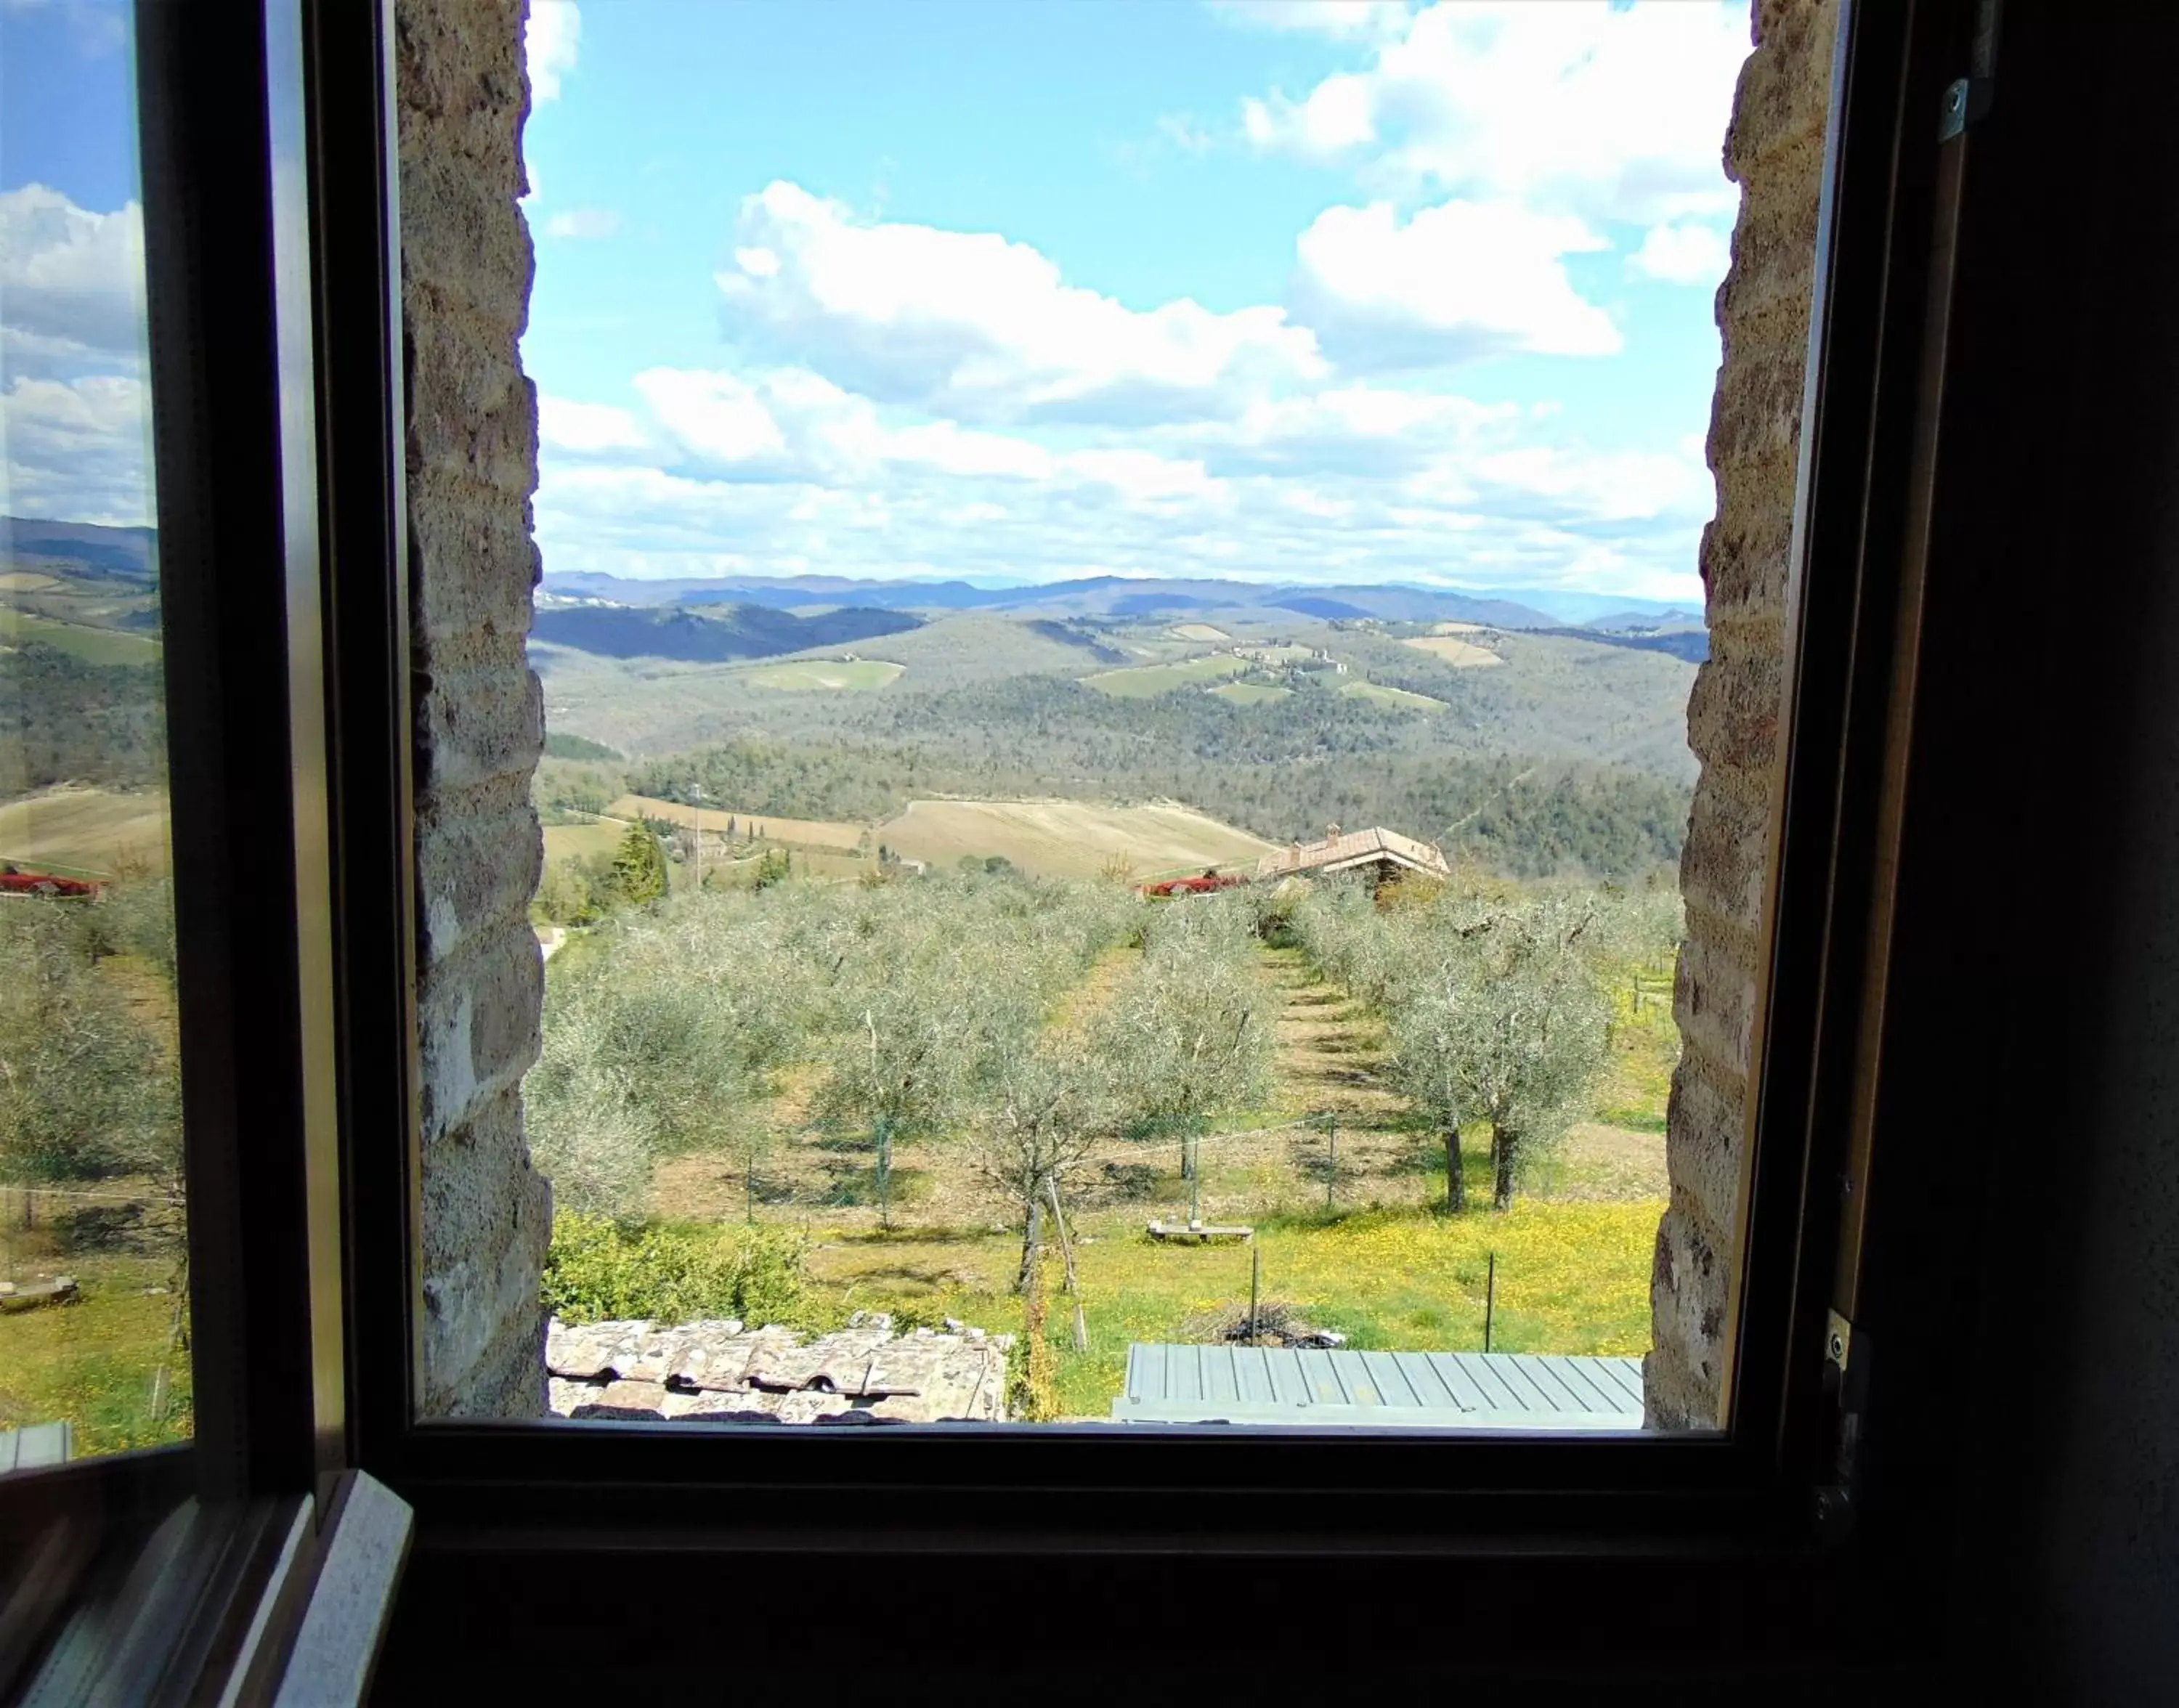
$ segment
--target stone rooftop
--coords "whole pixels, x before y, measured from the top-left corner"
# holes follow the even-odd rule
[[[1449,878],[1452,871],[1440,848],[1380,827],[1343,833],[1334,824],[1324,840],[1305,844],[1297,841],[1289,847],[1265,855],[1258,862],[1255,875],[1259,882],[1308,873],[1335,873],[1360,866],[1386,863],[1439,879]]]
[[[774,1325],[752,1330],[729,1318],[664,1327],[643,1319],[569,1326],[556,1318],[548,1326],[546,1355],[552,1410],[569,1418],[801,1425],[1004,1421],[1007,1354],[1013,1338],[952,1323],[943,1333],[925,1329],[897,1335],[886,1314],[857,1312],[846,1329],[805,1343],[797,1332]]]

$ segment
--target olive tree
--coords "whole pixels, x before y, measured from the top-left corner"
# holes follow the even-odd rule
[[[1258,975],[1251,916],[1226,897],[1203,897],[1164,904],[1148,931],[1142,959],[1093,1028],[1093,1045],[1107,1065],[1116,1111],[1128,1129],[1143,1137],[1180,1137],[1190,1222],[1200,1219],[1199,1140],[1212,1117],[1266,1101],[1273,1048],[1273,999]]]
[[[102,962],[116,953],[140,955],[154,977],[171,983],[172,931],[153,896],[137,907],[123,907],[118,890],[111,898],[91,903],[21,901],[0,909],[0,961],[8,971],[0,983],[0,1179],[30,1185],[131,1175],[149,1175],[178,1191],[181,1163],[179,1090],[172,1038],[147,1005],[133,1003]]]
[[[977,1171],[1005,1196],[1016,1213],[1022,1229],[1022,1252],[1014,1285],[1018,1292],[1030,1286],[1040,1254],[1046,1207],[1059,1217],[1068,1187],[1111,1122],[1106,1065],[1077,1037],[1048,1035],[1018,1042],[996,1058],[974,1110],[973,1156]]]
[[[557,962],[548,988],[542,1052],[525,1085],[530,1134],[539,1162],[563,1205],[586,1213],[624,1215],[639,1207],[656,1158],[680,1150],[742,1148],[748,1169],[764,1136],[758,1111],[775,1069],[798,1051],[804,1015],[789,994],[800,984],[784,917],[748,896],[702,892],[671,898],[652,913],[623,915],[601,930],[579,961]]]
[[[1485,1120],[1491,1125],[1495,1208],[1509,1208],[1524,1149],[1555,1134],[1605,1060],[1608,1010],[1584,939],[1598,928],[1596,904],[1565,895],[1547,895],[1514,901],[1469,904],[1417,917],[1430,940],[1419,951],[1413,981],[1391,1007],[1390,1077],[1445,1134],[1449,1205],[1463,1207],[1457,1127],[1463,1120]]]

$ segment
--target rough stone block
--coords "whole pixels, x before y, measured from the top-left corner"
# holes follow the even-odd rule
[[[1674,1074],[1669,1121],[1679,1137],[1667,1157],[1672,1189],[1693,1202],[1705,1224],[1728,1239],[1734,1236],[1738,1225],[1743,1149],[1746,1077],[1715,1064],[1702,1053],[1691,1050],[1684,1054]]]
[[[1743,185],[1730,271],[1716,298],[1723,353],[1706,450],[1717,484],[1717,512],[1700,549],[1713,650],[1689,701],[1689,741],[1701,764],[1681,873],[1688,927],[1675,994],[1685,1050],[1668,1111],[1667,1161],[1674,1193],[1658,1234],[1652,1288],[1653,1349],[1644,1363],[1648,1421],[1659,1427],[1710,1426],[1717,1421],[1751,1043],[1770,827],[1771,778],[1782,709],[1784,618],[1824,140],[1837,8],[1827,0],[1759,0],[1752,16],[1758,47],[1743,70],[1726,146],[1728,172]]]
[[[455,967],[445,971],[420,1003],[423,1127],[427,1152],[433,1139],[467,1120],[472,1105],[514,1086],[535,1060],[539,1051],[543,976],[539,948],[525,922],[510,920],[477,937]]]
[[[544,742],[543,694],[538,677],[527,667],[431,671],[420,678],[424,688],[415,709],[415,729],[420,752],[428,763],[428,775],[419,778],[420,793],[469,790],[488,781],[513,775],[526,780],[534,770]]]

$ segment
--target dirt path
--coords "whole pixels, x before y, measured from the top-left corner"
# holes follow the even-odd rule
[[[1382,1085],[1377,1077],[1382,1058],[1382,1024],[1342,992],[1324,982],[1297,949],[1264,950],[1265,977],[1282,998],[1283,1006],[1276,1022],[1278,1043],[1274,1065],[1283,1111],[1297,1116],[1325,1111],[1358,1128],[1385,1128],[1404,1118],[1406,1102]]]

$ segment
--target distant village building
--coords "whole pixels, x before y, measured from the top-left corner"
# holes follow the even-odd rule
[[[1289,848],[1262,857],[1255,870],[1257,881],[1353,873],[1364,876],[1374,887],[1413,873],[1440,881],[1452,877],[1450,867],[1438,845],[1423,843],[1380,827],[1347,834],[1334,824],[1322,840],[1304,843],[1296,840]]]

